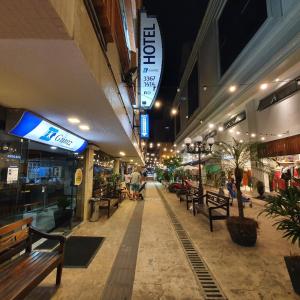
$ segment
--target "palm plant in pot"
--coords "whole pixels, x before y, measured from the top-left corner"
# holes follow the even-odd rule
[[[268,197],[268,201],[264,209],[260,214],[267,214],[265,215],[272,218],[276,218],[274,225],[279,230],[284,231],[283,237],[291,241],[291,243],[295,245],[297,244],[300,250],[300,190],[295,187],[290,187],[286,190],[282,191],[277,195]],[[294,289],[296,293],[300,294],[300,255],[294,255],[290,256],[286,256],[285,261],[292,283]]]
[[[267,171],[267,166],[258,158],[256,148],[257,145],[253,143],[242,143],[233,139],[233,142],[229,144],[224,142],[217,143],[214,147],[214,151],[213,158],[220,162],[223,169],[227,172],[234,171],[236,183],[238,210],[238,216],[232,216],[227,219],[227,225],[232,241],[243,246],[253,246],[256,244],[257,236],[257,231],[258,225],[257,221],[251,218],[246,218],[244,214],[244,208],[241,189],[241,184],[243,176],[243,169],[249,164],[250,160],[253,164],[252,168],[255,168],[261,171]]]

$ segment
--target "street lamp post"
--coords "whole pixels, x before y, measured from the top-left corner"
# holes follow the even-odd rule
[[[199,197],[203,195],[202,175],[201,174],[201,158],[202,154],[208,154],[212,152],[211,149],[214,143],[214,138],[210,137],[205,141],[203,141],[203,137],[199,135],[194,140],[192,145],[192,139],[188,137],[184,140],[186,147],[187,152],[191,154],[197,154],[198,156],[198,168],[199,172],[198,185],[198,195]]]

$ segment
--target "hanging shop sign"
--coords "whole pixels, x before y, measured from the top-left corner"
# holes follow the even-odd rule
[[[149,115],[147,114],[141,114],[140,117],[140,137],[143,139],[148,139],[149,137]]]
[[[225,122],[223,126],[224,126],[224,129],[228,129],[236,125],[246,119],[246,111],[242,111],[242,112],[238,114],[229,120]]]
[[[80,186],[82,182],[83,178],[83,173],[81,168],[77,168],[79,169],[76,169],[74,177],[74,185],[76,186]]]
[[[24,138],[45,144],[65,149],[71,151],[80,153],[85,149],[87,145],[87,141],[53,124],[30,112],[24,111],[19,119],[15,120],[14,124],[8,132],[10,134],[15,135],[19,137]]]
[[[139,75],[140,103],[140,107],[144,109],[151,109],[156,97],[159,88],[162,70],[162,43],[160,29],[158,23],[157,18],[152,16],[147,16],[147,12],[141,12],[140,17],[140,40]]]

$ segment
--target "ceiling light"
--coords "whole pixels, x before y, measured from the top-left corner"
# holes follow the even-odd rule
[[[159,143],[157,143],[157,147],[160,147],[162,145]]]
[[[234,132],[233,129],[230,129],[229,132],[232,133]]]
[[[78,118],[71,117],[67,119],[69,120],[68,121],[73,124],[77,124],[81,122],[80,121]]]
[[[243,142],[242,138],[241,140],[239,140],[240,143],[244,143]]]
[[[214,128],[214,124],[211,123],[207,126],[211,129]]]
[[[205,84],[203,87],[204,92],[205,91],[207,90],[207,86]]]
[[[218,129],[218,131],[222,132],[224,129],[224,127],[223,126],[219,126]]]
[[[130,159],[130,162],[133,162],[133,159]]]
[[[178,111],[177,110],[176,108],[172,108],[171,113],[172,115],[176,115]]]
[[[265,139],[265,137],[261,137],[261,140],[264,141]]]
[[[82,124],[83,125],[79,125],[79,128],[82,130],[86,131],[90,130],[90,127],[88,125]]]
[[[177,147],[177,144],[172,145],[175,147]]]
[[[233,93],[234,92],[236,91],[237,87],[234,85],[233,85],[229,87],[229,92]]]
[[[276,77],[275,82],[279,82],[279,78],[277,78]]]
[[[161,106],[161,102],[159,101],[155,101],[155,105],[154,103],[155,108],[160,108]]]
[[[186,115],[186,119],[190,118],[188,117],[190,116]]]
[[[255,133],[251,133],[251,137],[256,137],[256,134]]]
[[[260,89],[262,90],[266,90],[268,88],[268,84],[266,83],[264,83],[260,85]]]
[[[125,152],[121,151],[119,153],[121,156],[125,156],[126,155]]]
[[[163,151],[167,151],[167,148],[164,148]]]
[[[54,150],[56,150],[58,148],[54,146],[49,147]]]
[[[276,136],[281,137],[282,137],[282,134],[279,134]]]
[[[141,145],[144,146],[145,146],[145,142],[142,142]]]
[[[236,133],[237,135],[241,135],[239,134],[242,132],[238,131]]]

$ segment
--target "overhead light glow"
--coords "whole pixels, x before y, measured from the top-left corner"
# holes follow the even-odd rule
[[[88,125],[84,124],[80,125],[79,124],[79,128],[82,130],[86,131],[90,130],[90,127]]]
[[[49,147],[54,150],[56,150],[58,148],[54,146]]]
[[[125,152],[121,151],[119,153],[121,156],[125,156],[126,155]]]
[[[157,147],[160,147],[162,145],[159,143],[157,143]]]
[[[279,82],[279,80],[281,79],[277,78],[276,77],[275,82]]]
[[[236,134],[239,135],[240,135],[240,131],[237,131]]]
[[[154,103],[155,108],[160,108],[161,106],[161,102],[159,101],[155,101],[155,105]]]
[[[214,124],[211,123],[207,126],[211,129],[214,128]]]
[[[133,162],[133,159],[130,159],[130,162]]]
[[[255,133],[251,133],[251,137],[256,137],[256,134]]]
[[[164,148],[163,151],[167,151],[167,148]]]
[[[177,110],[176,108],[172,108],[171,113],[172,115],[176,115],[178,111]]]
[[[282,137],[282,134],[279,134],[276,136],[281,137]]]
[[[80,122],[81,121],[77,118],[72,117],[68,118],[68,121],[73,124],[79,124]]]
[[[264,141],[265,139],[265,137],[261,137],[261,140]]]
[[[268,88],[268,84],[266,83],[264,83],[260,85],[260,89],[262,90],[266,90]]]
[[[232,133],[234,132],[233,129],[230,129],[229,132]]]
[[[223,126],[219,126],[218,129],[218,131],[222,132],[224,129],[224,127]]]
[[[233,93],[234,92],[236,91],[237,87],[235,85],[231,85],[229,88],[229,92]]]

